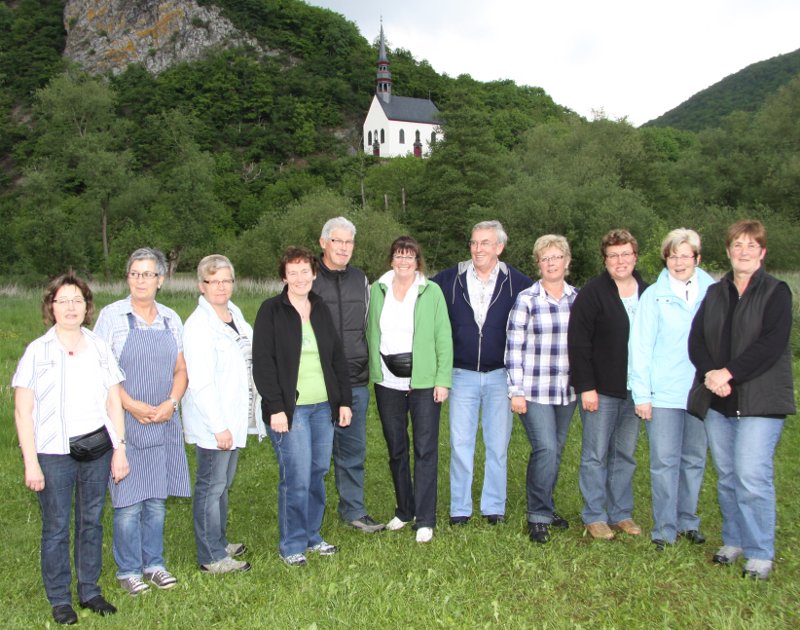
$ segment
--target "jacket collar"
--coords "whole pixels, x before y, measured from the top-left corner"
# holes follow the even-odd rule
[[[344,270],[333,270],[327,267],[324,262],[323,256],[324,255],[320,254],[317,260],[318,264],[318,273],[325,275],[346,274],[350,270],[351,266],[348,262]]]
[[[284,284],[281,294],[281,302],[285,304],[294,308],[289,300],[288,295],[288,285]],[[322,298],[312,290],[309,292],[308,297],[313,307],[317,303],[322,301]]]

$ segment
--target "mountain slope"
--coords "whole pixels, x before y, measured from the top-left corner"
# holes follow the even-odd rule
[[[646,123],[644,127],[672,127],[685,130],[695,131],[718,126],[724,117],[735,111],[754,112],[761,108],[767,98],[800,73],[800,49],[795,51],[752,64],[694,95],[683,103],[659,117]]]

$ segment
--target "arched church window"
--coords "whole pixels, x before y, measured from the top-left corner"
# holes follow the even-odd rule
[[[385,143],[385,138],[384,129],[381,129],[380,132],[380,140],[381,144]]]
[[[367,144],[371,146],[373,141],[372,140],[372,133],[370,130],[368,133],[368,140]]]
[[[399,132],[399,142],[400,144],[404,144],[405,142],[405,133],[403,129],[400,129]]]

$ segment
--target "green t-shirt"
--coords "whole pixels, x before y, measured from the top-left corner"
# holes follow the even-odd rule
[[[302,329],[302,342],[297,387],[298,394],[297,405],[306,405],[324,402],[328,400],[320,358],[315,334],[310,322],[303,322]]]

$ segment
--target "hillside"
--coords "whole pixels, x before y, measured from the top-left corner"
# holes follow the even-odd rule
[[[752,64],[694,95],[683,103],[659,117],[644,124],[643,127],[671,127],[691,131],[699,131],[706,128],[718,127],[724,117],[735,111],[756,112],[762,107],[767,98],[800,74],[800,49],[795,51]]]

